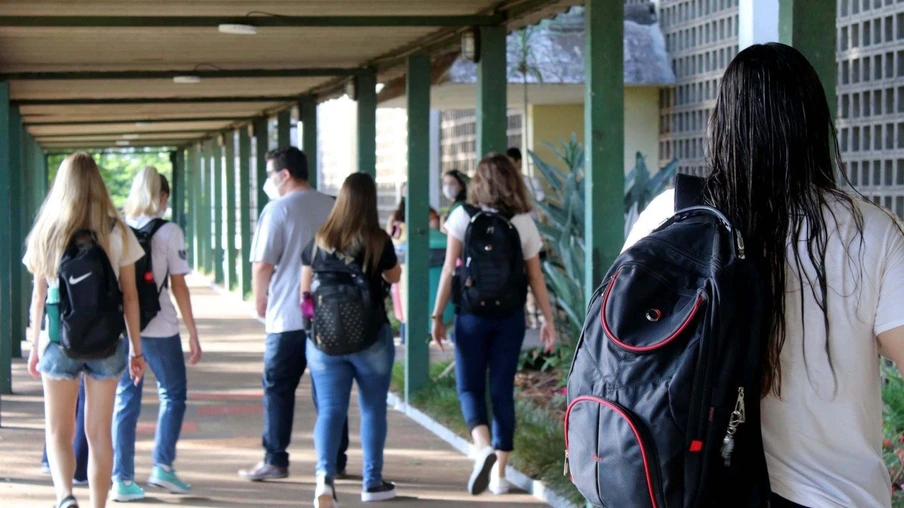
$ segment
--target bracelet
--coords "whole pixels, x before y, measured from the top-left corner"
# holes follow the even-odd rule
[[[130,359],[139,359],[143,358],[143,354],[140,354],[136,355],[130,355]]]

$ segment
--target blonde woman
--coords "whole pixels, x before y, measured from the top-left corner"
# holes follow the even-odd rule
[[[95,161],[89,154],[75,153],[64,160],[27,240],[27,249],[23,262],[34,277],[34,288],[31,305],[31,323],[40,323],[44,319],[46,299],[47,319],[44,328],[34,325],[28,367],[31,376],[43,378],[45,409],[45,428],[49,462],[57,499],[57,508],[75,508],[79,506],[72,494],[72,480],[75,469],[75,459],[72,446],[80,375],[84,375],[86,392],[85,424],[89,446],[89,478],[91,507],[105,508],[113,455],[111,424],[117,383],[128,366],[128,375],[133,382],[139,382],[145,369],[139,334],[139,310],[136,287],[134,263],[143,256],[143,251],[130,229],[124,225],[112,203]],[[77,277],[71,274],[61,285],[61,259],[88,253],[97,255],[101,252],[103,272],[87,272]],[[114,288],[108,301],[78,301],[77,312],[62,313],[81,290],[99,287],[99,281],[112,282],[105,275],[112,277]],[[78,336],[69,325],[74,316],[87,308],[106,318],[104,330],[91,329]],[[100,348],[84,339],[89,336],[103,339]],[[128,343],[121,338],[123,316],[129,338]],[[110,318],[110,303],[122,316]]]
[[[178,440],[186,408],[187,380],[177,313],[169,294],[174,296],[189,333],[190,362],[193,366],[200,361],[202,353],[185,275],[191,271],[187,261],[184,233],[177,224],[163,220],[170,193],[169,182],[153,167],[146,167],[136,176],[125,207],[126,220],[142,244],[150,249],[150,267],[147,258],[139,263],[143,271],[153,274],[153,285],[148,285],[150,301],[141,300],[142,311],[147,322],[141,332],[141,342],[146,361],[156,378],[160,403],[153,455],[154,465],[147,483],[177,494],[187,494],[192,488],[180,479],[173,468]],[[124,374],[117,389],[113,433],[115,445],[112,497],[115,501],[133,501],[145,498],[145,491],[135,483],[134,461],[137,423],[140,414],[143,382],[133,383]],[[138,284],[149,284],[152,279],[149,275]]]
[[[370,301],[365,314],[357,315],[369,322],[365,339],[353,345],[340,344],[341,351],[335,351],[336,344],[350,339],[343,329],[318,328],[315,306],[314,334],[307,337],[306,355],[318,402],[318,415],[313,435],[318,458],[316,468],[317,482],[314,504],[315,508],[334,508],[336,499],[333,483],[338,471],[335,458],[339,449],[353,381],[357,381],[361,414],[361,440],[364,461],[363,476],[364,483],[361,496],[363,502],[384,501],[396,497],[395,485],[382,479],[383,455],[387,431],[387,409],[386,402],[394,357],[393,337],[386,314],[385,301],[387,284],[399,282],[401,270],[390,236],[380,228],[377,212],[376,186],[373,178],[364,173],[355,173],[346,178],[330,216],[303,252],[301,279],[302,302],[307,301],[310,291],[318,298],[316,287],[324,288],[337,279],[337,265],[350,266],[368,282]],[[321,341],[320,336],[333,336],[338,341]],[[328,288],[334,291],[348,291],[350,286]]]
[[[556,340],[553,316],[539,258],[541,239],[536,225],[530,216],[531,202],[521,174],[506,155],[491,153],[481,160],[469,187],[469,204],[457,207],[445,223],[448,236],[447,250],[433,311],[433,339],[440,348],[447,335],[442,316],[453,290],[453,280],[457,267],[461,266],[459,283],[455,325],[455,358],[457,388],[463,415],[470,429],[477,452],[467,490],[475,496],[488,488],[495,494],[505,494],[511,489],[504,475],[508,454],[513,450],[515,426],[514,379],[525,333],[524,304],[528,285],[533,292],[544,317],[540,337],[547,350],[551,350]],[[461,260],[468,241],[484,238],[489,242],[500,229],[516,231],[514,237],[497,245],[486,244],[486,252],[509,252],[503,267],[490,266],[491,262],[477,256]],[[466,293],[482,295],[481,280],[500,280],[499,273],[509,274],[499,294],[506,294],[486,304],[484,300],[473,308],[467,304],[472,300],[460,296]],[[488,374],[493,416],[491,441],[485,397]],[[477,223],[479,215],[500,227],[469,226]],[[493,301],[498,306],[503,299],[512,303],[493,313]],[[519,295],[520,301],[507,300],[512,295]],[[524,264],[514,262],[520,253]],[[467,275],[477,273],[490,274],[484,277]]]

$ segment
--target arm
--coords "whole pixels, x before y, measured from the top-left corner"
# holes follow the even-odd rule
[[[43,320],[47,290],[47,283],[45,278],[41,276],[35,276],[31,305],[31,348],[29,356],[28,367],[29,373],[36,378],[41,377],[36,368],[40,352],[39,350],[40,346],[41,324]]]
[[[130,356],[138,356],[142,354],[140,335],[140,312],[135,275],[135,269],[134,264],[123,266],[120,267],[120,283],[123,296],[123,306],[126,328],[131,344]]]
[[[180,275],[173,275],[170,277],[171,285],[171,291],[176,301],[185,324],[189,331],[190,337],[190,348],[191,352],[190,361],[192,365],[196,364],[201,358],[201,352],[196,324],[194,319],[190,296],[190,292],[185,279],[185,274]]]
[[[382,275],[385,281],[391,284],[400,282],[402,270],[401,265],[397,263],[394,267],[384,271]]]
[[[274,265],[263,262],[255,262],[252,267],[252,285],[256,311],[258,316],[262,318],[266,317],[266,312],[268,301],[268,290],[271,279],[275,269]]]
[[[545,320],[550,323],[554,323],[554,318],[551,306],[547,287],[544,274],[543,274],[538,255],[526,260],[525,264],[530,287],[543,315]]]
[[[300,286],[301,295],[307,292],[310,292],[312,284],[313,278],[313,271],[311,266],[302,266]]]
[[[461,255],[463,247],[462,242],[450,235],[447,239],[447,247],[446,254],[438,286],[433,312],[434,322],[442,322],[442,315],[448,303],[450,296],[452,283],[457,261]]]
[[[895,362],[903,377],[904,375],[904,325],[885,332],[878,336],[879,347],[879,351],[881,355]]]
[[[396,220],[396,214],[394,210],[390,215],[385,229],[386,233],[390,235],[390,237],[394,237]]]

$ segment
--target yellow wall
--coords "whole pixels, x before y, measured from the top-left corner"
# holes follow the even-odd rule
[[[634,166],[636,152],[640,151],[646,158],[647,165],[651,170],[658,166],[659,126],[659,89],[654,87],[625,87],[625,143],[624,160],[626,171]],[[525,146],[536,153],[543,161],[552,162],[557,160],[554,153],[543,142],[557,144],[559,139],[568,140],[573,132],[577,135],[577,139],[583,143],[584,121],[584,104],[566,104],[564,105],[530,105],[527,124]]]

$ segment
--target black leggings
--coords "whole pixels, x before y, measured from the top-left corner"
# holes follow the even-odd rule
[[[770,508],[807,508],[802,505],[789,501],[773,493],[771,497],[770,504]]]

